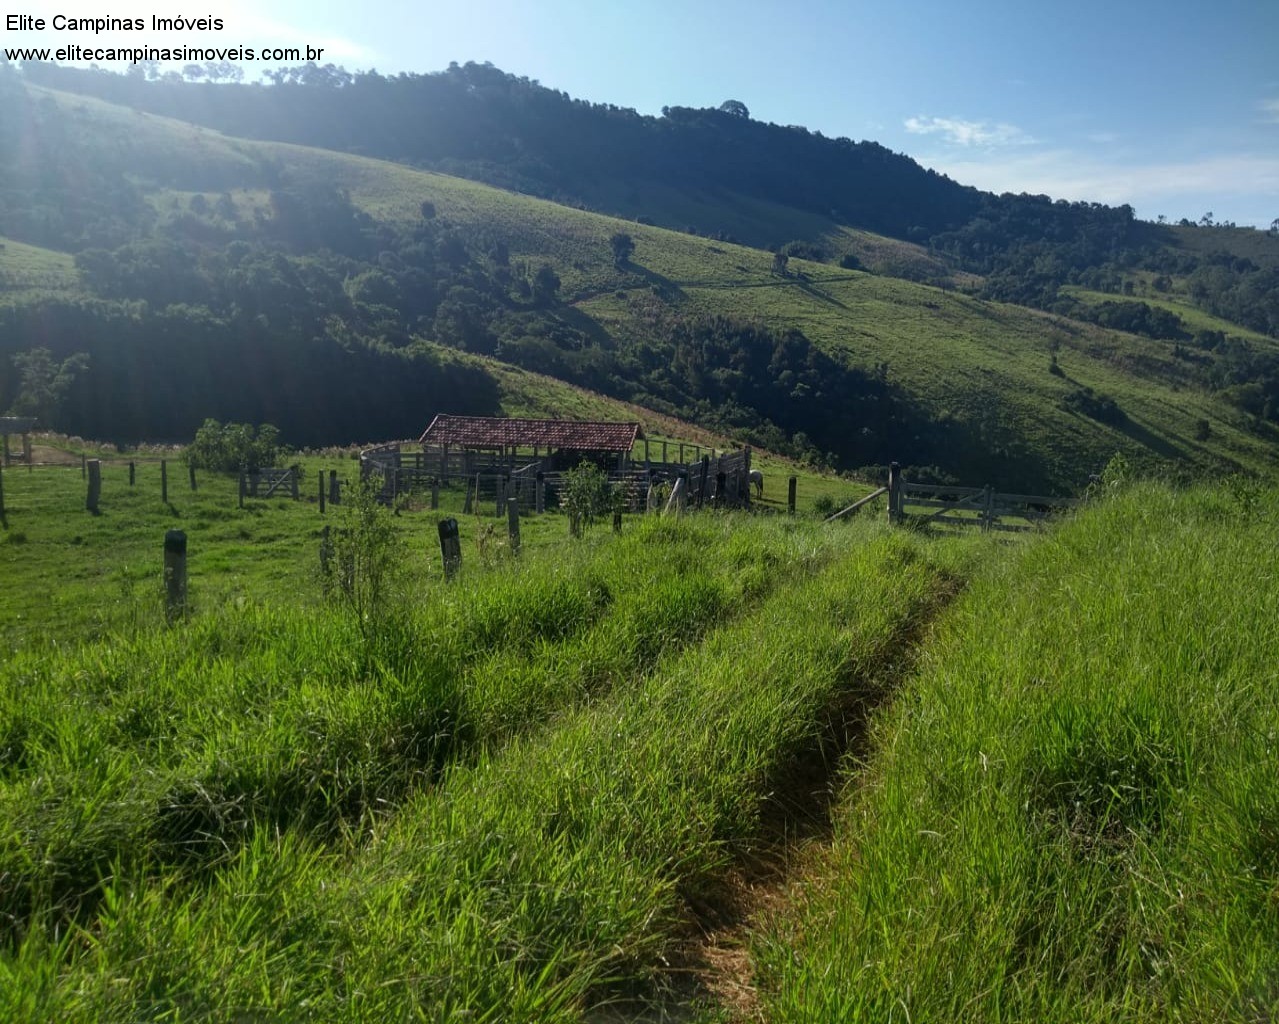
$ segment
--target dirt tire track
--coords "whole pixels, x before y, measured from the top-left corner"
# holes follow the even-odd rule
[[[847,782],[840,767],[864,760],[869,752],[869,722],[893,697],[912,672],[940,616],[961,593],[966,581],[946,575],[899,635],[891,659],[887,655],[869,672],[849,680],[840,699],[826,713],[827,722],[816,741],[800,752],[771,780],[771,792],[761,809],[760,835],[754,849],[735,863],[711,895],[690,905],[690,935],[671,958],[670,971],[681,978],[670,994],[682,989],[681,1000],[686,1007],[696,1004],[716,1006],[736,1023],[766,1021],[754,982],[754,961],[749,950],[751,932],[761,921],[784,914],[792,904],[796,891],[830,846],[833,836],[832,812]],[[667,1006],[656,1019],[676,1020]]]

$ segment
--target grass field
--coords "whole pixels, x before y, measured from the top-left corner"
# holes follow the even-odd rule
[[[824,526],[813,516],[723,515],[629,518],[620,537],[600,526],[573,542],[558,515],[527,521],[521,555],[467,537],[463,575],[444,583],[429,511],[375,512],[394,554],[376,600],[362,604],[323,586],[316,557],[321,519],[314,503],[269,499],[239,511],[230,479],[171,473],[169,506],[159,501],[157,464],[142,463],[132,492],[123,466],[107,466],[101,516],[85,513],[78,465],[4,473],[8,527],[0,533],[0,617],[0,1015],[15,1020],[255,1019],[694,1020],[1109,1020],[1262,1019],[1279,1007],[1275,986],[1274,668],[1279,592],[1265,566],[1279,494],[1247,479],[1184,491],[1107,476],[1095,502],[1048,533],[1018,540],[891,530],[880,517]],[[160,540],[172,525],[189,532],[192,615],[169,627],[161,610]],[[349,500],[323,522],[356,526],[362,506]],[[333,461],[306,457],[307,480]]]
[[[895,646],[952,591],[980,540],[939,541],[888,532],[880,520],[832,528],[802,518],[726,516],[635,522],[619,538],[602,528],[573,543],[560,528],[527,544],[519,558],[470,559],[461,580],[448,587],[428,565],[410,514],[391,524],[408,566],[371,618],[305,584],[319,511],[287,500],[240,513],[211,481],[167,507],[108,478],[101,515],[72,542],[58,541],[61,520],[90,518],[78,508],[31,507],[11,474],[10,526],[3,545],[6,581],[64,579],[86,549],[97,565],[159,549],[160,526],[191,526],[193,618],[167,629],[159,610],[157,566],[137,570],[136,591],[104,595],[100,568],[47,605],[6,587],[7,656],[0,671],[0,909],[7,943],[0,964],[5,1019],[134,1019],[138,1016],[287,1015],[303,1005],[318,1019],[467,1015],[472,1019],[573,1019],[584,1006],[655,991],[663,955],[684,941],[700,900],[711,898],[725,867],[766,837],[761,816],[776,780],[819,739],[834,708],[870,698]],[[60,490],[78,493],[78,470],[68,467]],[[14,543],[15,519],[28,521],[28,539]]]

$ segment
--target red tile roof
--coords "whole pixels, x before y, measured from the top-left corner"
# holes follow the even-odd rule
[[[458,416],[441,414],[436,416],[420,438],[421,443],[467,447],[538,446],[584,451],[630,452],[640,431],[640,425],[636,423],[547,420]]]

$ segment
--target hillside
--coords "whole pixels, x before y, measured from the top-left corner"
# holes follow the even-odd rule
[[[32,89],[18,171],[60,161],[61,175],[44,175],[83,225],[75,281],[66,276],[67,255],[50,250],[35,262],[63,268],[50,295],[13,287],[0,306],[5,352],[22,351],[39,339],[61,356],[85,349],[95,361],[68,398],[65,426],[76,433],[118,439],[187,437],[204,417],[276,422],[295,443],[317,444],[380,436],[412,436],[431,411],[495,412],[502,406],[491,372],[449,354],[459,348],[544,373],[793,454],[846,468],[877,467],[893,459],[965,481],[1074,490],[1116,450],[1143,464],[1175,464],[1196,472],[1271,468],[1272,426],[1214,394],[1173,345],[910,281],[791,258],[779,271],[773,253],[602,216],[453,177],[331,151],[241,139],[85,97]],[[877,251],[887,263],[934,258],[899,241],[839,229],[865,253]],[[7,360],[0,364],[0,404],[10,401],[16,385]],[[611,247],[616,234],[629,238],[631,253],[620,261]],[[90,190],[75,190],[68,167],[93,178]]]

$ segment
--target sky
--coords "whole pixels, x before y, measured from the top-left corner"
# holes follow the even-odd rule
[[[451,62],[483,61],[580,98],[658,114],[664,105],[703,107],[739,99],[757,120],[805,126],[828,136],[876,141],[966,184],[993,191],[1044,193],[1056,198],[1132,205],[1140,218],[1198,221],[1210,212],[1215,221],[1267,227],[1279,217],[1279,0],[1073,0],[843,0],[817,0],[791,5],[761,0],[618,3],[613,0],[344,0],[211,0],[191,7],[155,0],[0,0],[0,15],[143,18],[153,15],[222,18],[221,32],[2,31],[0,45],[323,47],[321,62],[388,73],[441,71]]]

